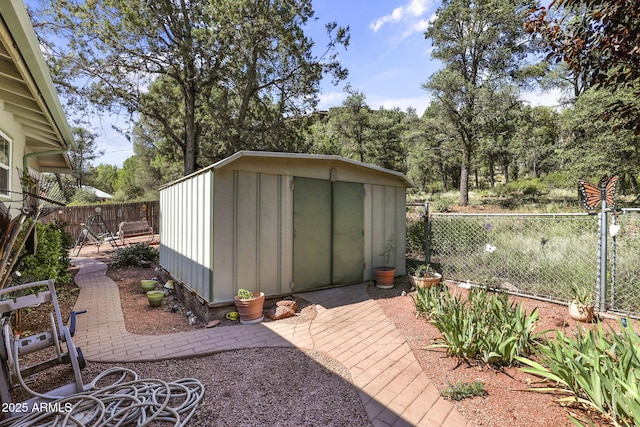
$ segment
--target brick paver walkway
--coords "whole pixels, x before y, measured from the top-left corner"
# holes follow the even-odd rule
[[[186,333],[154,336],[136,335],[126,332],[117,285],[105,275],[106,266],[103,262],[79,258],[72,262],[81,268],[75,279],[81,290],[74,310],[88,310],[78,318],[74,343],[81,348],[86,359],[90,361],[109,362],[155,361],[163,359],[185,358],[250,347],[294,347],[319,351],[333,358],[348,368],[373,426],[466,426],[469,422],[455,409],[453,404],[441,398],[438,391],[429,381],[402,335],[388,319],[374,301],[368,298],[365,285],[354,285],[304,293],[303,298],[317,306],[318,315],[313,321],[301,324],[287,324],[275,322],[229,327],[205,328]]]

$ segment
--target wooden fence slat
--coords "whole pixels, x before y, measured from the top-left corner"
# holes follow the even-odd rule
[[[77,206],[61,208],[53,212],[41,220],[42,223],[54,222],[57,219],[67,222],[65,230],[73,236],[75,242],[82,229],[81,223],[86,223],[91,216],[96,215],[96,208],[100,207],[100,214],[105,223],[110,231],[115,235],[121,222],[126,221],[138,221],[146,219],[151,227],[153,228],[155,233],[159,232],[159,201],[152,201],[150,202],[127,203],[117,204],[104,204],[89,206]]]

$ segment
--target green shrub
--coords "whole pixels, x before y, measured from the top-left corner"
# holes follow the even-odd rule
[[[447,212],[451,210],[451,207],[457,204],[459,200],[459,195],[454,193],[448,193],[444,194],[434,194],[429,201],[429,212]]]
[[[66,271],[70,264],[70,250],[73,248],[74,244],[73,236],[66,231],[66,227],[70,224],[69,223],[60,219],[54,219],[56,220],[46,225],[53,230],[57,230],[60,236],[61,241],[62,251],[60,255],[60,259],[61,267]]]
[[[561,330],[557,332],[555,338],[547,338],[545,342],[537,346],[536,352],[539,362],[518,356],[517,360],[526,365],[520,370],[544,378],[550,386],[533,390],[570,396],[559,399],[560,403],[578,405],[590,410],[596,410],[610,420],[612,425],[634,426],[640,418],[640,338],[632,328],[621,326],[621,333],[616,333],[612,328],[606,333],[600,325],[597,329],[585,331],[580,327],[575,337],[566,336]],[[579,420],[573,419],[575,423],[580,424]]]
[[[545,193],[549,190],[547,185],[543,183],[541,179],[537,178],[533,178],[529,179],[523,179],[496,186],[496,193],[501,196],[511,196],[524,195],[532,197],[539,196]]]
[[[112,266],[116,268],[120,268],[126,266],[140,266],[142,260],[151,261],[158,261],[159,257],[159,253],[157,249],[152,247],[146,243],[138,243],[127,247],[118,249],[117,249],[113,257]]]
[[[249,300],[254,298],[253,292],[250,291],[245,289],[239,289],[237,293],[237,297],[242,300]]]
[[[552,188],[561,189],[575,188],[576,184],[576,178],[570,174],[567,174],[559,172],[552,172],[542,177],[542,181]]]
[[[31,282],[51,279],[58,283],[68,283],[72,280],[67,270],[70,264],[69,259],[69,251],[72,245],[72,237],[64,231],[64,222],[54,222],[46,224],[36,223],[37,241],[37,245],[36,254],[25,257],[22,263],[18,268],[23,277],[22,282]]]
[[[416,219],[408,220],[407,229],[407,243],[406,252],[414,254],[424,254],[424,221]]]
[[[449,288],[442,286],[434,286],[430,287],[418,287],[414,295],[411,295],[417,313],[423,316],[427,319],[429,319],[432,311],[439,305],[441,299],[450,299]]]
[[[468,398],[479,396],[486,396],[487,392],[484,388],[484,384],[480,381],[474,381],[473,383],[459,382],[454,385],[449,384],[448,387],[441,391],[440,395],[447,400],[459,401]]]
[[[509,304],[507,294],[491,294],[483,290],[473,289],[465,302],[459,295],[451,296],[448,291],[436,294],[431,292],[417,291],[414,303],[419,313],[424,313],[443,336],[429,347],[447,348],[447,354],[464,360],[478,359],[487,364],[498,365],[511,365],[516,361],[516,357],[530,354],[534,341],[533,333],[538,316],[536,309],[529,313],[523,310],[521,305]]]

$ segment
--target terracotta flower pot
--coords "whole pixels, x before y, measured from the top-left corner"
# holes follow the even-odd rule
[[[163,300],[165,296],[165,295],[164,291],[152,290],[146,293],[150,307],[157,307],[161,306]]]
[[[587,306],[580,304],[570,302],[568,308],[569,316],[573,319],[582,322],[589,323],[593,321],[595,308],[593,305]]]
[[[392,267],[376,267],[374,269],[376,284],[377,287],[383,289],[389,289],[393,288],[394,284],[394,280],[396,269]]]
[[[234,297],[235,304],[242,324],[258,323],[264,319],[263,308],[265,297],[263,292],[253,292],[254,298],[250,299],[241,299],[237,296]]]
[[[442,276],[438,273],[433,273],[429,276],[417,276],[409,275],[409,279],[412,285],[416,288],[429,288],[436,285],[440,283]]]

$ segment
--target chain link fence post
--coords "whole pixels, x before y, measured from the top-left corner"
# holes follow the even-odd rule
[[[603,200],[602,205],[602,211],[600,215],[599,236],[599,255],[598,274],[599,280],[597,294],[597,299],[600,312],[606,312],[606,303],[607,275],[606,273],[607,269],[607,224],[606,201]]]
[[[424,223],[424,240],[425,262],[426,265],[430,264],[431,260],[431,224],[429,218],[429,202],[425,200],[424,207],[425,210],[423,219]]]

